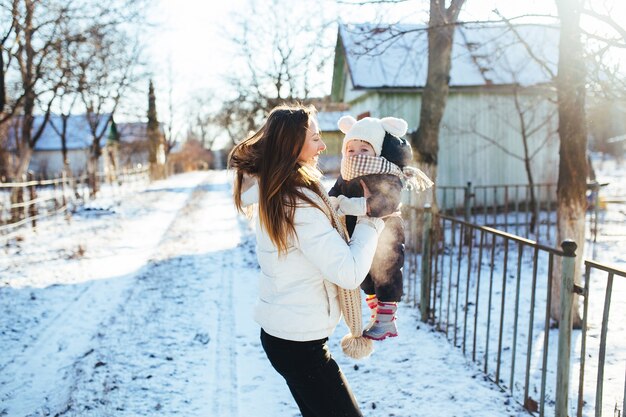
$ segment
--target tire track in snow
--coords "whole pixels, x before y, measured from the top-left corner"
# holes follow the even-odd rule
[[[109,317],[126,293],[135,276],[144,269],[140,268],[125,275],[89,282],[85,288],[52,319],[33,342],[3,368],[0,389],[0,415],[33,416],[56,414],[68,409],[67,400],[74,376],[69,372],[75,363],[86,351],[92,337],[103,319]],[[161,223],[146,234],[146,242],[153,242],[143,249],[137,260],[137,254],[133,254],[135,262],[145,263],[176,218],[177,213],[188,204],[192,192],[168,194],[167,209],[159,212]],[[175,187],[177,184],[167,184]]]
[[[232,209],[232,198],[225,183],[205,185],[195,193],[192,201],[170,229],[142,277],[134,285],[133,294],[115,314],[116,323],[103,326],[102,335],[91,354],[74,367],[75,378],[71,400],[72,408],[63,416],[98,417],[103,415],[128,416],[178,415],[193,416],[215,415],[233,417],[238,415],[238,394],[236,355],[233,337],[235,320],[218,312],[218,307],[226,308],[228,314],[233,314],[232,266],[237,264],[240,234],[236,213]]]
[[[233,295],[233,285],[235,265],[234,253],[231,251],[223,252],[221,261],[222,269],[220,276],[220,295],[216,306],[217,314],[217,334],[215,346],[215,374],[213,415],[220,416],[238,416],[237,407],[238,403],[237,396],[238,389],[237,380],[237,365],[235,335],[235,314],[232,307],[236,305]],[[220,382],[226,380],[226,387]]]

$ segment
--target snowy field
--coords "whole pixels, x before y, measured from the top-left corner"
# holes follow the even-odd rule
[[[105,196],[76,212],[69,224],[61,217],[46,220],[37,233],[26,230],[21,241],[0,249],[0,416],[243,416],[298,416],[298,411],[281,377],[271,368],[260,345],[258,325],[252,320],[252,307],[255,301],[257,266],[254,250],[254,234],[248,221],[233,210],[229,178],[225,172],[196,172],[169,177],[132,194]],[[337,343],[348,329],[341,323],[331,340],[331,349],[351,384],[365,416],[417,417],[422,416],[528,416],[512,398],[487,381],[478,365],[469,361],[440,334],[419,323],[418,311],[401,302],[398,322],[400,337],[377,343],[372,357],[357,361],[345,357]],[[606,217],[615,216],[616,225],[598,242],[601,260],[624,268],[623,204],[617,211],[607,211]],[[604,169],[606,180],[620,185],[622,170]],[[625,195],[611,191],[614,201]],[[624,311],[611,311],[619,317]]]

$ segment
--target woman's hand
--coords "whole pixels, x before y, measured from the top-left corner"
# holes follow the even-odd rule
[[[369,198],[371,195],[371,193],[369,189],[363,180],[364,179],[360,179],[359,181],[361,186],[363,190],[363,194],[366,200],[366,212],[368,216],[369,214]]]

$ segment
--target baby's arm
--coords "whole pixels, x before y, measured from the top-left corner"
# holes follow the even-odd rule
[[[345,182],[343,179],[341,175],[339,175],[335,183],[328,192],[328,195],[332,197],[336,197],[340,195],[343,195],[342,188],[343,190]]]
[[[337,210],[338,214],[341,215],[362,216],[367,214],[367,202],[366,198],[362,197],[358,197],[350,198],[343,195],[340,195],[336,197],[330,197],[330,201],[336,211]]]
[[[350,191],[346,191],[348,185],[341,175],[339,175],[335,183],[329,192],[330,200],[333,207],[337,211],[339,215],[358,216],[367,215],[367,197],[348,197],[345,195],[353,195]]]

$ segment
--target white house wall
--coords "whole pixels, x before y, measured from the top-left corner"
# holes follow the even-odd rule
[[[476,94],[453,94],[449,96],[441,128],[438,173],[441,184],[462,185],[469,181],[476,185],[519,184],[529,184],[523,160],[524,152],[519,114],[515,108],[513,96],[509,95]],[[523,100],[526,111],[526,125],[528,130],[535,129],[548,118],[549,122],[539,128],[529,139],[529,153],[534,155],[531,160],[531,167],[534,183],[556,183],[558,171],[558,137],[556,132],[557,118],[554,105],[545,100],[538,101],[529,96]]]
[[[352,79],[350,75],[347,65],[344,69],[346,75],[347,73],[347,79],[344,85],[344,102],[349,103],[357,99],[361,96],[365,94],[368,90],[360,89],[354,89]]]
[[[55,176],[63,170],[63,160],[61,151],[36,151],[33,155],[28,170],[49,176]],[[80,150],[68,150],[68,160],[73,174],[77,175],[86,172],[87,163],[89,156],[89,150],[78,149]],[[101,172],[103,163],[101,157],[99,161],[100,170]]]

